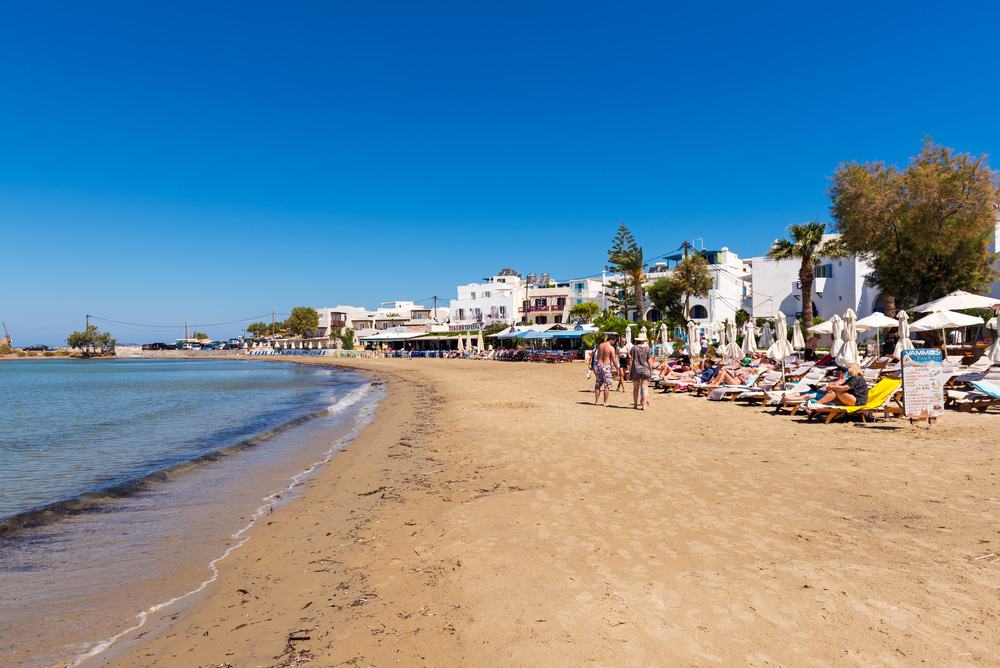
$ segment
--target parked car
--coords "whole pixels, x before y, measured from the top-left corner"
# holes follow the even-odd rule
[[[161,342],[155,342],[153,343],[143,344],[141,349],[145,351],[155,351],[171,349],[172,347],[168,346],[168,344]]]
[[[22,348],[23,351],[28,352],[46,352],[50,350],[48,346],[44,345],[34,345],[32,346],[27,346]]]

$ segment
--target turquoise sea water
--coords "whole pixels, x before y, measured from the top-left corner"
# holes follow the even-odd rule
[[[383,389],[360,374],[328,368],[255,361],[163,360],[36,360],[0,362],[0,667],[97,664],[124,631],[145,626],[152,612],[166,605],[172,614],[213,579],[217,560],[243,544],[253,523],[289,499],[372,418]]]
[[[0,519],[73,499],[87,493],[125,490],[151,473],[212,453],[325,408],[364,380],[334,370],[281,364],[258,364],[227,360],[77,360],[13,361],[0,363],[0,463]]]

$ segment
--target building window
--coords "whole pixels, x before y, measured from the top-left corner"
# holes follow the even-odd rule
[[[483,297],[486,298],[490,298],[491,296],[491,292],[487,291],[483,293]]]
[[[833,273],[832,272],[833,267],[832,264],[824,264],[814,268],[814,278],[832,278]]]
[[[499,312],[499,316],[502,318],[506,317],[506,307],[502,305],[498,307]]]
[[[471,297],[469,297],[473,300],[477,299],[476,298],[476,294],[474,291],[470,293]]]
[[[535,320],[536,324],[547,324],[547,316],[537,316]]]
[[[706,307],[697,303],[696,305],[692,306],[690,314],[692,319],[708,319],[708,313]]]
[[[558,297],[557,300],[557,306],[560,308],[564,308],[566,304],[566,298],[564,297]]]
[[[458,318],[460,321],[465,319],[465,310],[460,308],[459,310],[458,308]]]
[[[535,307],[537,308],[541,308],[546,306],[547,305],[546,300],[545,298],[536,298],[535,301]]]
[[[562,315],[558,315],[554,316],[554,323],[558,324],[562,323]]]

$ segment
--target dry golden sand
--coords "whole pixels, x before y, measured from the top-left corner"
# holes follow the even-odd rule
[[[626,395],[614,394],[615,408],[592,407],[582,364],[546,365],[434,360],[370,360],[352,362],[388,381],[391,389],[377,420],[294,501],[253,530],[251,541],[222,564],[221,576],[190,608],[172,612],[94,663],[131,666],[305,666],[824,665],[995,665],[1000,655],[1000,558],[1000,483],[1000,417],[949,413],[931,432],[897,420],[889,426],[823,425],[687,396],[656,395],[647,413],[625,409]]]

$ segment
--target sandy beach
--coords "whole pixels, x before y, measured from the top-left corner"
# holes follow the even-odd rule
[[[195,599],[163,614],[86,666],[292,666],[837,665],[991,665],[1000,653],[1000,524],[999,417],[949,412],[931,431],[900,420],[863,427],[853,424],[824,425],[687,396],[655,395],[649,412],[632,411],[630,394],[613,393],[611,409],[595,407],[583,364],[544,365],[455,360],[351,360],[336,363],[368,371],[390,387],[375,421],[290,503],[253,528],[250,541],[221,564],[220,577]]]

